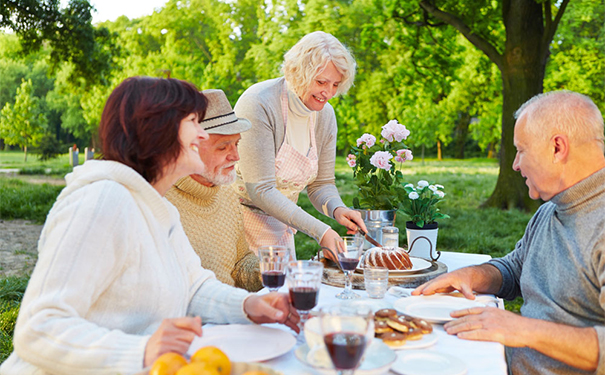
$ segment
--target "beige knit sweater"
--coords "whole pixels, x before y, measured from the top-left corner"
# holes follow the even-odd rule
[[[217,279],[225,283],[254,292],[263,288],[260,274],[258,257],[250,250],[245,239],[241,209],[234,191],[230,186],[221,186],[207,187],[197,182],[190,177],[185,177],[177,182],[167,193],[166,197],[179,211],[182,224],[192,246],[200,258],[203,267],[212,271],[216,274]]]

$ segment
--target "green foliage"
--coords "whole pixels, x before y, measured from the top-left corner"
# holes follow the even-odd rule
[[[434,224],[437,220],[442,219],[449,218],[449,216],[441,212],[437,205],[444,200],[445,193],[443,186],[435,183],[430,183],[424,180],[420,180],[416,185],[406,182],[404,187],[406,195],[399,204],[399,209],[407,215],[409,221],[413,222],[417,227],[422,228],[426,225],[430,224]]]
[[[27,183],[17,179],[12,179],[0,178],[0,195],[2,198],[0,201],[0,219],[22,219],[31,220],[40,223],[44,222],[49,211],[63,187],[45,184],[41,186]]]
[[[0,137],[4,138],[4,142],[9,145],[17,145],[25,149],[25,160],[27,160],[27,146],[37,146],[44,133],[44,129],[47,122],[46,116],[42,113],[39,104],[39,99],[32,94],[32,80],[23,80],[21,86],[17,89],[17,93],[14,105],[7,103],[0,112]]]
[[[12,338],[20,306],[20,302],[23,296],[29,279],[22,277],[9,277],[4,279],[0,279],[0,364],[9,356],[13,349]]]
[[[47,133],[39,140],[39,145],[37,151],[39,160],[44,161],[56,158],[60,155],[64,153],[63,151],[66,147],[51,134]]]

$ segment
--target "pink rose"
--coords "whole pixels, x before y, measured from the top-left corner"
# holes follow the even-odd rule
[[[410,150],[402,149],[396,151],[397,155],[395,158],[396,161],[399,162],[403,163],[404,161],[408,161],[413,159],[413,156],[411,151]]]
[[[365,143],[368,147],[372,147],[376,143],[376,139],[375,136],[371,135],[372,134],[365,133],[358,139],[357,140],[357,144],[358,148],[362,143]]]
[[[392,142],[394,138],[398,143],[399,142],[405,139],[409,136],[410,132],[405,126],[398,123],[397,120],[392,120],[382,127],[381,135],[385,138],[390,142]]]
[[[373,166],[386,170],[390,170],[392,165],[390,164],[390,160],[393,156],[389,153],[391,152],[383,151],[378,151],[370,158],[370,162]]]
[[[349,166],[353,168],[356,166],[356,156],[352,154],[349,154],[346,158],[346,160]]]

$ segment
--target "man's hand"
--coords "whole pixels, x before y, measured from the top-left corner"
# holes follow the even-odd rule
[[[284,324],[292,329],[296,332],[300,332],[298,325],[300,318],[295,308],[291,305],[288,294],[282,293],[278,293],[275,292],[262,295],[253,294],[246,298],[244,304],[244,311],[253,322],[258,324],[267,323],[279,323]]]
[[[475,299],[473,292],[494,294],[498,292],[502,283],[502,276],[499,270],[495,267],[487,263],[476,266],[465,267],[440,276],[417,287],[412,293],[412,295],[429,295],[437,293],[449,293],[455,290],[459,291],[468,299]]]
[[[145,367],[151,366],[156,359],[163,354],[169,352],[174,352],[182,355],[186,353],[195,336],[202,336],[201,317],[184,317],[182,318],[164,319],[158,329],[152,335],[147,344],[145,349],[144,362]]]

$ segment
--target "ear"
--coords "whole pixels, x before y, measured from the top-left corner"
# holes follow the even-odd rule
[[[551,142],[553,148],[553,163],[565,162],[569,154],[569,140],[567,135],[561,134],[557,134],[552,137]]]

